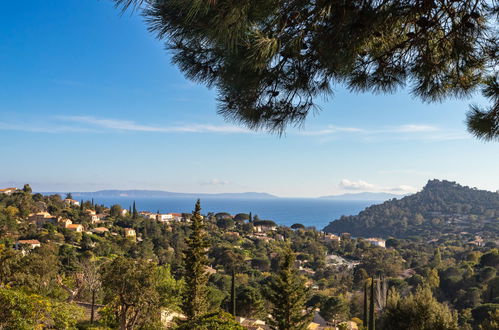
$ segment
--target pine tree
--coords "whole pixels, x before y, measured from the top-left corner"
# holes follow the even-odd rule
[[[166,47],[173,56],[173,60],[188,78],[218,89],[219,112],[227,118],[253,129],[265,129],[280,133],[288,126],[299,125],[317,105],[317,99],[332,94],[332,87],[343,83],[350,91],[389,93],[409,85],[411,93],[425,101],[435,102],[450,97],[472,95],[479,87],[492,104],[486,108],[472,107],[468,114],[468,128],[475,135],[486,140],[499,139],[499,77],[497,63],[497,46],[499,1],[471,0],[435,1],[431,0],[335,1],[292,0],[282,1],[216,1],[212,0],[178,1],[113,0],[123,10],[133,4],[147,19],[149,30],[166,43]]]
[[[372,278],[371,283],[370,301],[369,316],[369,322],[368,329],[371,330],[375,330],[375,284],[375,280],[376,279]]]
[[[305,311],[305,304],[308,294],[308,290],[305,286],[305,282],[303,278],[299,276],[294,265],[295,257],[291,250],[288,246],[284,252],[279,272],[273,278],[269,286],[268,299],[273,306],[271,312],[271,316],[269,323],[272,329],[279,330],[297,330],[306,329],[313,316],[310,311]]]
[[[206,312],[207,307],[206,286],[208,278],[205,268],[208,264],[207,253],[208,244],[204,230],[204,224],[200,212],[201,208],[199,199],[191,216],[191,233],[186,241],[188,248],[184,253],[185,273],[186,293],[184,299],[183,310],[189,322]]]
[[[134,200],[133,205],[133,211],[132,218],[136,219],[138,217],[138,213],[136,208],[136,204]]]

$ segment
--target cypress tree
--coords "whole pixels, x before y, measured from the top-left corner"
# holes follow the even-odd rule
[[[94,199],[92,197],[91,204],[93,207],[94,205]]]
[[[137,218],[138,214],[136,207],[136,204],[134,200],[133,205],[133,212],[132,216],[135,220]]]
[[[368,325],[368,288],[368,284],[367,280],[364,284],[364,295],[363,314],[363,323],[366,328]]]
[[[187,249],[184,253],[185,272],[186,294],[184,299],[183,310],[188,322],[202,315],[207,309],[206,285],[208,278],[205,268],[208,264],[207,254],[206,250],[208,246],[203,220],[200,213],[201,208],[199,199],[191,216],[191,233],[186,240],[187,245]]]
[[[375,281],[374,276],[371,281],[370,303],[369,318],[369,323],[368,330],[375,330],[375,291],[374,289],[375,285]]]
[[[253,221],[252,214],[250,211],[249,216],[249,222],[251,223]]]
[[[442,260],[441,257],[441,253],[439,247],[437,247],[434,253],[433,260],[432,259],[432,264],[433,268],[437,268],[438,269],[441,265]]]
[[[289,246],[285,251],[279,272],[274,276],[269,286],[268,299],[273,305],[271,312],[272,318],[269,319],[269,323],[272,329],[281,330],[299,330],[306,329],[313,316],[311,312],[303,313],[308,296],[308,289],[306,288],[304,279],[300,277],[294,265],[295,257]]]
[[[230,311],[233,316],[236,316],[236,299],[235,280],[235,271],[233,268],[231,275],[231,307],[230,305],[231,310],[232,311]]]

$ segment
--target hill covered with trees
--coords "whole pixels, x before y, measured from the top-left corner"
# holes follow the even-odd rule
[[[435,180],[430,180],[421,192],[399,199],[393,199],[377,205],[370,206],[355,216],[344,216],[325,227],[324,231],[337,233],[348,232],[355,236],[407,237],[414,236],[422,236],[428,238],[437,238],[445,234],[467,232],[483,236],[497,236],[499,229],[499,193],[490,192],[460,185],[454,182]]]

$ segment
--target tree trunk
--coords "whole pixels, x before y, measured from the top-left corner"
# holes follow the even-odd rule
[[[235,272],[236,271],[232,270],[232,274],[231,291],[231,307],[230,305],[231,311],[231,313],[235,318],[236,314],[236,303],[235,284]]]
[[[375,330],[375,280],[373,276],[371,286],[370,302],[369,321],[369,325],[368,329],[371,330]]]
[[[92,293],[91,308],[91,317],[90,321],[92,325],[94,322],[94,314],[95,298],[95,292],[93,289]]]
[[[366,328],[368,327],[368,284],[366,280],[364,287],[364,295],[363,314],[363,323]]]

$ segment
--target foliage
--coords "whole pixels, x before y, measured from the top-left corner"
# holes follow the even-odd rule
[[[306,329],[310,321],[312,316],[309,311],[304,313],[305,303],[307,299],[308,291],[304,284],[304,280],[298,275],[294,265],[295,258],[291,249],[287,248],[284,252],[283,259],[280,265],[280,270],[272,279],[269,285],[268,299],[272,304],[271,317],[269,323],[272,329],[285,330],[291,330]]]
[[[233,316],[229,314],[222,311],[212,313],[204,314],[189,321],[181,324],[175,329],[180,330],[209,330],[213,329],[226,330],[245,330],[240,324],[235,321]]]
[[[0,319],[0,329],[30,329],[43,327],[61,329],[74,329],[78,319],[82,317],[83,313],[80,308],[74,305],[57,302],[49,299],[45,297],[33,294],[27,294],[20,291],[5,289],[0,289]]]
[[[176,283],[170,278],[167,271],[160,269],[153,263],[147,261],[130,259],[118,257],[103,266],[102,273],[102,281],[105,294],[105,300],[107,303],[107,310],[104,311],[105,317],[110,325],[118,325],[122,329],[130,329],[146,325],[159,324],[161,307],[175,307],[174,302],[170,301],[171,297],[162,297],[166,294],[178,294]]]
[[[206,256],[206,251],[208,244],[204,230],[203,220],[200,213],[201,207],[198,199],[191,220],[191,233],[187,241],[187,248],[184,259],[185,267],[185,275],[186,293],[185,293],[183,309],[188,320],[192,320],[206,312],[207,306],[206,288],[207,276],[205,268],[208,264],[208,260]]]
[[[369,1],[327,1],[293,0],[238,1],[224,0],[168,1],[114,0],[117,5],[126,8],[132,4],[137,5],[149,23],[149,27],[173,54],[173,60],[188,78],[218,88],[219,112],[227,118],[255,129],[261,128],[281,132],[289,125],[302,123],[310,112],[317,108],[315,99],[320,95],[332,95],[332,85],[345,84],[350,91],[369,91],[377,93],[389,93],[409,84],[413,94],[426,101],[437,101],[449,96],[469,96],[478,86],[483,86],[485,95],[490,95],[493,104],[490,110],[472,109],[468,128],[481,138],[496,138],[498,134],[498,92],[493,73],[497,71],[497,16],[499,11],[497,2],[484,0],[432,1],[407,0]]]
[[[447,330],[457,330],[458,328],[456,315],[451,312],[448,307],[438,302],[433,296],[429,288],[419,287],[414,294],[412,294],[402,299],[392,292],[392,296],[389,300],[382,319],[382,328],[387,330],[396,329],[419,330],[432,330],[436,329]]]

